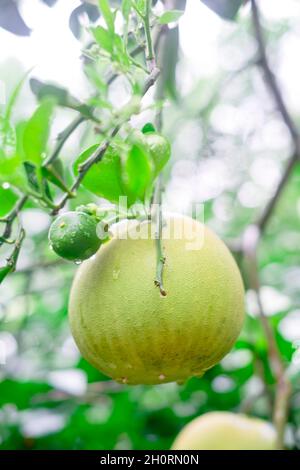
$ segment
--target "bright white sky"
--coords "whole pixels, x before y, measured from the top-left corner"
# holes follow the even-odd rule
[[[68,21],[71,11],[80,4],[79,0],[60,1],[52,8],[48,8],[38,0],[31,0],[29,9],[29,1],[24,2],[22,13],[26,22],[33,30],[30,38],[19,38],[0,29],[0,42],[6,46],[1,48],[0,62],[9,57],[16,57],[23,64],[25,69],[35,66],[34,75],[42,79],[53,80],[67,87],[79,97],[84,91],[84,83],[80,60],[80,44],[73,36],[68,27]],[[219,35],[234,30],[234,24],[221,20],[198,0],[188,0],[186,12],[180,22],[181,34],[181,47],[186,57],[191,81],[205,75],[209,75],[218,69],[220,58],[220,52],[217,44]],[[281,48],[279,74],[284,86],[287,91],[291,102],[300,106],[299,84],[300,80],[300,69],[296,57],[299,57],[300,45],[299,25],[300,21],[300,0],[264,0],[260,2],[263,13],[267,19],[278,20],[289,18],[298,22],[298,30],[288,35],[284,40]]]

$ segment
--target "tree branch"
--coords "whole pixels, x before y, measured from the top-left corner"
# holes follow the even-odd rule
[[[78,167],[78,175],[73,184],[69,192],[65,194],[61,200],[52,211],[52,214],[55,215],[63,208],[68,200],[75,194],[81,183],[83,179],[88,172],[92,166],[101,161],[106,151],[114,137],[116,136],[120,129],[122,124],[118,124],[112,131],[108,139],[101,143],[94,153],[82,164]],[[142,96],[144,96],[148,91],[155,83],[158,77],[160,72],[158,68],[154,67],[150,75],[148,76],[144,86]]]
[[[14,221],[23,207],[27,201],[29,196],[25,195],[23,197],[19,199],[15,206],[9,214],[4,218],[0,220],[0,222],[1,222],[5,223],[5,227],[1,237],[0,238],[0,248],[11,235]]]
[[[80,115],[70,122],[70,124],[57,136],[57,143],[53,151],[49,156],[43,163],[43,167],[47,167],[58,157],[63,146],[67,140],[80,124],[88,119],[86,116]],[[143,51],[145,46],[138,44],[130,53],[131,56],[134,57]],[[117,78],[120,75],[117,73],[111,73],[105,82],[107,86],[111,85]]]
[[[297,153],[294,153],[288,161],[285,169],[280,180],[276,189],[273,196],[268,203],[260,216],[257,221],[257,225],[261,231],[259,232],[264,232],[265,229],[281,196],[296,164],[298,161],[299,157]]]
[[[288,416],[288,405],[291,392],[291,385],[286,374],[285,367],[282,358],[278,349],[274,334],[264,310],[261,298],[260,289],[261,291],[257,258],[257,250],[261,234],[259,228],[255,225],[251,225],[245,230],[243,241],[243,251],[249,276],[250,287],[254,290],[256,296],[260,320],[264,331],[268,346],[268,355],[273,373],[276,381],[276,386],[275,401],[273,413],[273,419],[277,432],[277,448],[283,448],[284,432],[286,423]]]
[[[267,85],[273,97],[279,111],[290,133],[295,146],[299,151],[299,133],[291,117],[283,98],[275,76],[272,71],[267,57],[264,37],[261,25],[259,12],[256,0],[251,0],[251,6],[253,26],[257,43],[259,55],[258,63],[262,68],[265,75]]]
[[[117,133],[122,126],[118,125],[113,130],[108,141],[104,142],[97,150],[79,169],[79,174],[77,178],[74,182],[71,189],[63,197],[56,207],[54,207],[52,213],[55,214],[63,207],[69,198],[74,197],[74,193],[78,188],[87,171],[96,163],[100,161],[109,145],[111,140]],[[58,157],[64,145],[67,140],[82,122],[88,119],[84,116],[80,115],[73,119],[70,123],[58,136],[56,144],[52,152],[49,156],[43,163],[42,167],[51,167],[51,165]],[[12,232],[14,221],[29,198],[31,194],[26,194],[19,200],[14,208],[8,216],[0,220],[0,222],[5,223],[5,227],[3,233],[0,237],[0,247],[7,242]],[[15,269],[9,269],[9,264],[16,256],[16,261],[26,232],[22,231],[15,243],[15,247],[11,256],[8,260],[7,268],[10,272]],[[144,86],[143,95],[153,86],[160,72],[155,66],[149,74]],[[145,50],[145,44],[139,44],[129,53],[133,57]],[[106,81],[108,87],[120,74],[112,72]],[[7,276],[4,272],[3,277]]]
[[[289,160],[286,168],[272,198],[257,223],[261,231],[264,231],[276,205],[283,191],[295,165],[300,158],[300,141],[298,129],[291,116],[285,102],[275,76],[271,69],[266,52],[266,47],[258,9],[256,0],[251,0],[252,21],[259,54],[259,57],[257,63],[261,67],[265,77],[267,86],[284,123],[285,123],[290,134],[294,149],[292,155]]]
[[[265,314],[261,298],[259,272],[257,260],[257,255],[258,247],[262,234],[268,223],[288,181],[293,169],[300,157],[300,143],[298,130],[289,112],[282,95],[275,76],[272,71],[268,59],[256,0],[251,0],[251,7],[253,26],[259,54],[258,64],[262,69],[266,80],[266,84],[274,100],[276,106],[290,134],[294,149],[293,153],[289,160],[273,196],[266,207],[256,224],[249,226],[245,231],[242,243],[242,249],[245,259],[248,263],[248,270],[250,281],[250,285],[256,294],[257,301],[261,323],[264,330],[268,345],[270,362],[271,366],[276,382],[275,400],[273,414],[273,420],[277,433],[277,448],[282,450],[284,443],[284,433],[288,415],[289,401],[291,393],[291,384],[287,376],[283,360],[278,349],[274,333]]]
[[[77,127],[88,118],[84,117],[86,116],[80,115],[74,119],[58,136],[56,145],[53,151],[49,156],[43,163],[43,167],[46,167],[50,165],[54,162],[59,155],[62,148],[67,140],[71,135],[77,128]]]

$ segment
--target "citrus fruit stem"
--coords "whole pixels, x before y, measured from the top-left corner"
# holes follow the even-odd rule
[[[162,245],[162,220],[161,199],[161,195],[162,191],[161,184],[161,179],[159,176],[156,188],[157,210],[156,217],[156,231],[155,235],[156,247],[157,260],[156,267],[156,277],[154,283],[159,289],[162,296],[166,296],[167,294],[163,284],[163,271],[165,263],[165,258]]]

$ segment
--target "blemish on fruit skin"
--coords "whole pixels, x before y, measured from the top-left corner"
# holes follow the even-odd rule
[[[158,380],[162,380],[160,381],[165,380],[166,376],[164,374],[160,374],[158,378],[160,379]]]
[[[60,223],[62,224],[59,225],[60,228],[64,228],[66,225],[66,224],[64,221]]]
[[[121,381],[123,384],[127,384],[128,383],[128,379],[125,377],[123,377],[122,376]]]

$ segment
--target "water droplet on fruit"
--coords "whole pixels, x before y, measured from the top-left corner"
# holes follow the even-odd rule
[[[201,378],[204,374],[205,371],[198,371],[194,373],[193,376],[198,377],[196,378]]]
[[[75,264],[78,265],[80,265],[82,262],[82,260],[75,260]]]
[[[120,270],[113,270],[113,279],[116,280],[119,278]]]
[[[179,385],[182,385],[186,382],[183,380],[179,380],[175,382]]]
[[[108,363],[108,367],[110,367],[112,369],[116,369],[117,368],[116,364],[112,363]]]

